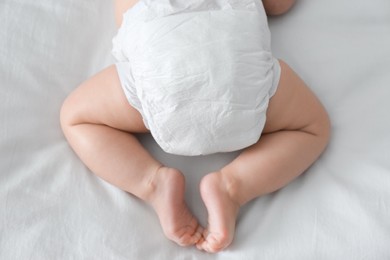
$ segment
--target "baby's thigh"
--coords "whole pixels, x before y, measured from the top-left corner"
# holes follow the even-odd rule
[[[318,99],[301,78],[284,62],[280,60],[281,72],[281,76],[277,90],[274,96],[270,100],[269,106],[267,112],[267,119],[263,133],[269,133],[282,130],[306,130],[309,132],[318,132],[320,125],[328,124],[328,116],[324,108]]]
[[[81,124],[99,124],[109,126],[116,129],[135,133],[148,131],[143,122],[142,117],[138,111],[133,107],[129,103],[122,88],[117,71],[116,66],[112,65],[98,73],[83,83],[68,96],[63,105],[61,111],[61,121],[64,126],[69,126]]]

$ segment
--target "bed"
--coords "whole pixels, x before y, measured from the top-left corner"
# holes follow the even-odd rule
[[[164,237],[156,216],[150,208],[137,199],[100,180],[88,170],[76,156],[66,142],[59,125],[59,110],[64,99],[80,82],[113,62],[110,51],[115,29],[111,0],[69,0],[55,1],[1,0],[0,5],[0,259],[240,259],[390,259],[390,2],[386,0],[327,0],[300,0],[288,14],[270,19],[274,54],[288,63],[297,71],[319,97],[329,112],[332,123],[332,139],[326,151],[313,166],[297,179],[281,190],[254,200],[242,208],[238,220],[235,238],[229,249],[217,254],[208,254],[193,248],[181,248]],[[198,186],[202,176],[226,164],[236,156],[238,152],[195,157],[175,156],[164,153],[149,135],[141,135],[140,140],[156,158],[183,171],[187,180],[186,200],[202,224],[206,225],[206,210],[200,198]]]

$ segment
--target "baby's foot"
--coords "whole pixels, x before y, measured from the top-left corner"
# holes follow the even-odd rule
[[[188,246],[196,244],[202,236],[203,228],[198,223],[197,219],[192,215],[187,206],[184,199],[185,185],[184,175],[179,171],[173,168],[161,167],[157,172],[152,182],[153,192],[149,200],[150,203],[158,215],[162,228],[167,238],[182,246]]]
[[[239,204],[232,197],[235,188],[233,183],[228,183],[218,171],[207,175],[202,179],[200,187],[202,198],[206,206],[208,213],[208,228],[203,233],[203,237],[197,244],[197,248],[212,253],[220,251],[229,246],[233,239],[236,219],[239,209]]]

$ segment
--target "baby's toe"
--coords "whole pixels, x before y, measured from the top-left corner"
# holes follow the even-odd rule
[[[192,237],[193,243],[191,244],[197,244],[203,237],[204,228],[203,227],[199,225]]]
[[[227,235],[219,234],[218,235],[212,234],[208,234],[208,235],[202,243],[201,246],[201,248],[207,252],[212,253],[216,253],[221,251],[227,247],[231,242],[231,241],[230,237],[226,234]]]
[[[202,237],[203,229],[200,225],[198,227],[194,229],[190,227],[187,227],[183,233],[182,229],[181,232],[176,232],[169,235],[168,236],[169,238],[181,246],[191,246],[197,244]]]

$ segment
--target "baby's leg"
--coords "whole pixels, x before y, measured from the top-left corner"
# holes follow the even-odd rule
[[[277,92],[270,101],[265,128],[259,142],[243,151],[235,160],[219,171],[205,176],[201,183],[201,194],[209,214],[208,227],[204,234],[204,238],[197,243],[198,248],[211,252],[216,252],[228,246],[233,239],[236,217],[240,206],[257,197],[277,190],[290,182],[308,168],[318,157],[324,149],[328,142],[330,125],[327,114],[319,101],[287,64],[281,62],[282,74]]]
[[[81,85],[65,100],[61,112],[61,124],[66,137],[74,150],[85,164],[97,175],[108,182],[134,195],[150,204],[155,210],[158,215],[164,231],[168,238],[182,245],[191,245],[196,243],[201,236],[202,230],[197,221],[189,211],[184,200],[184,192],[185,186],[183,174],[175,169],[165,167],[153,158],[141,145],[132,133],[138,133],[147,132],[139,112],[129,105],[122,90],[115,66],[111,66],[96,75]]]

